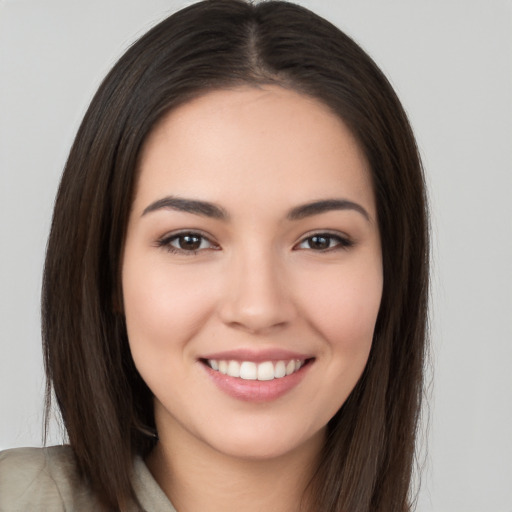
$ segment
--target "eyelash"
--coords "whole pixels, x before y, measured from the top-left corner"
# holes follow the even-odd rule
[[[197,231],[185,231],[166,236],[157,241],[157,246],[165,248],[169,252],[173,254],[177,254],[189,256],[197,255],[200,252],[206,250],[217,250],[220,248],[211,241],[209,237]],[[198,239],[200,240],[200,246],[196,249],[189,250],[173,246],[172,242],[188,237],[186,236]],[[212,246],[207,248],[200,248],[204,241],[206,241]]]
[[[346,250],[354,245],[354,241],[347,237],[332,233],[328,232],[316,232],[305,237],[294,247],[297,247],[309,241],[311,242],[314,238],[320,239],[324,239],[328,240],[329,245],[327,248],[323,248],[316,250],[310,247],[309,250],[316,252],[322,253],[340,250]],[[332,241],[336,242],[334,246],[330,245]],[[303,248],[304,251],[308,249]]]
[[[185,231],[166,236],[157,241],[157,246],[165,248],[169,253],[190,256],[196,255],[200,252],[206,250],[219,250],[219,246],[212,242],[210,238],[199,232],[195,231]],[[346,250],[353,246],[354,242],[347,237],[327,232],[316,232],[306,237],[302,238],[300,242],[294,246],[294,250],[310,250],[314,252],[323,253],[341,250]],[[172,242],[177,241],[187,236],[192,238],[199,239],[199,247],[195,249],[186,249],[173,246]],[[303,244],[313,241],[314,238],[327,240],[328,247],[314,250],[311,246],[308,248],[299,247]],[[204,241],[210,244],[210,247],[201,247]],[[330,246],[334,240],[335,245]]]

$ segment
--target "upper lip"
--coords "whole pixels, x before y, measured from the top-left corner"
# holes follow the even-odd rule
[[[244,349],[242,348],[206,354],[199,359],[212,360],[228,360],[245,361],[260,362],[271,361],[306,360],[314,357],[310,354],[301,353],[277,348],[273,349],[272,348],[255,350],[256,349]]]

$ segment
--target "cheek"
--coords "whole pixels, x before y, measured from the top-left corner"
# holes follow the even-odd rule
[[[310,419],[314,427],[325,426],[345,402],[363,373],[371,349],[375,324],[379,309],[382,293],[382,273],[379,259],[372,260],[370,265],[355,264],[326,267],[324,271],[317,270],[302,274],[304,278],[299,284],[300,288],[308,291],[302,294],[300,302],[301,318],[308,320],[308,330],[313,330],[321,341],[318,356],[318,372],[315,376],[316,386],[312,387],[309,401],[314,409]]]
[[[379,262],[374,265],[361,269],[354,268],[339,273],[331,272],[323,276],[317,275],[314,281],[315,287],[311,289],[303,303],[308,310],[310,320],[314,323],[314,327],[328,343],[331,351],[344,351],[347,356],[362,357],[366,358],[370,349],[376,320],[379,310],[382,293],[382,274]]]
[[[123,300],[129,341],[134,359],[147,358],[164,357],[171,349],[185,346],[187,341],[197,332],[208,318],[213,303],[211,291],[212,287],[200,287],[201,274],[192,275],[185,269],[171,269],[160,262],[139,264],[135,261],[125,261],[123,272]]]

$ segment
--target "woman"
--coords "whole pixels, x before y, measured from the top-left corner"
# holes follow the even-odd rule
[[[216,0],[196,3],[161,22],[128,50],[105,79],[84,118],[69,157],[57,197],[46,259],[43,292],[43,329],[49,401],[54,391],[71,447],[7,451],[0,455],[0,508],[87,510],[95,506],[111,510],[187,510],[364,511],[410,511],[410,480],[421,395],[426,315],[428,256],[426,206],[421,165],[407,118],[389,83],[366,54],[335,27],[300,6],[278,2],[251,4],[238,0]]]

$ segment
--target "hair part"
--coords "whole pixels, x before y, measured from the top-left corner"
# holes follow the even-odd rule
[[[133,44],[106,77],[92,101],[74,140],[58,192],[48,245],[42,289],[42,327],[47,385],[47,420],[53,391],[81,472],[108,507],[125,510],[136,498],[131,481],[133,456],[146,456],[155,445],[152,394],[138,373],[131,357],[122,310],[121,270],[123,243],[137,179],[138,159],[146,137],[168,111],[214,89],[275,84],[311,96],[326,105],[346,123],[358,141],[370,165],[382,245],[384,284],[382,300],[368,363],[352,394],[328,425],[328,438],[318,467],[306,494],[319,512],[405,512],[410,510],[409,490],[423,386],[428,290],[428,214],[421,163],[407,116],[388,81],[368,55],[357,44],[330,23],[302,7],[277,0],[254,4],[239,0],[207,0],[192,5],[168,17]]]

